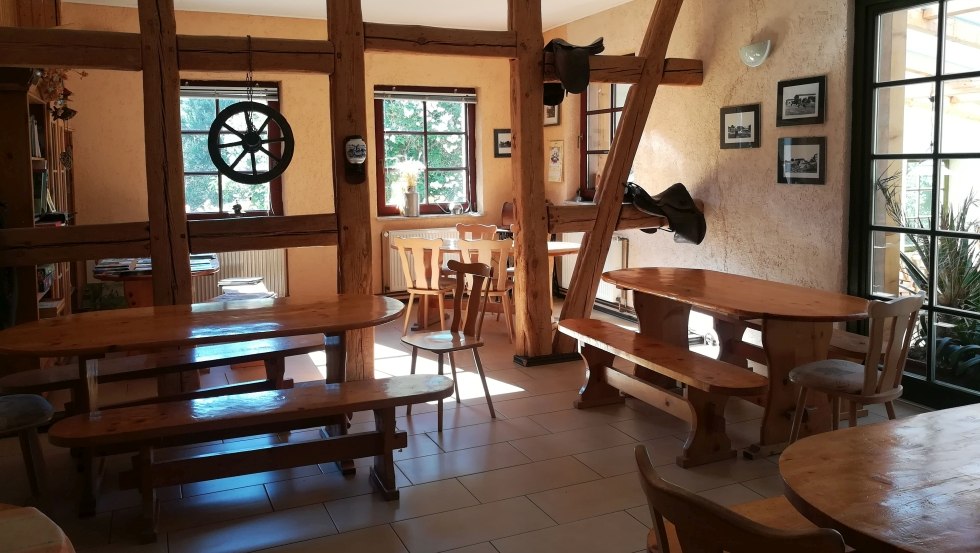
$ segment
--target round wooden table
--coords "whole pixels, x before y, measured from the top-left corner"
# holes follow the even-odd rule
[[[907,418],[816,435],[799,441],[786,448],[778,463],[787,497],[799,511],[819,526],[835,528],[843,535],[847,544],[863,552],[963,553],[980,551],[980,408],[980,404],[916,415]]]

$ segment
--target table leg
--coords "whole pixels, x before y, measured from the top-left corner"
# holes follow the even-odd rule
[[[742,341],[745,332],[747,327],[743,322],[723,319],[718,317],[714,317],[713,326],[719,340],[719,360],[728,363],[744,368],[748,368],[747,357],[738,353],[738,346]]]
[[[781,452],[787,444],[792,424],[792,417],[798,395],[798,387],[789,382],[788,374],[795,367],[809,362],[826,358],[832,331],[832,323],[787,321],[767,319],[763,322],[762,338],[769,374],[769,384],[759,443],[751,445],[745,452],[747,458],[764,457]],[[825,394],[813,393],[808,400],[808,422],[801,430],[801,437],[830,428],[830,400]]]
[[[341,383],[346,381],[346,347],[344,333],[333,335],[324,335],[324,348],[326,359],[326,383]],[[335,422],[325,426],[320,430],[326,437],[347,435],[349,415],[340,415]],[[351,475],[355,473],[355,468],[352,460],[336,461],[343,475]]]

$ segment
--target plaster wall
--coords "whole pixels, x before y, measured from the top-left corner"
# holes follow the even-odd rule
[[[388,229],[454,226],[458,222],[498,222],[502,203],[513,197],[509,158],[493,158],[492,129],[509,127],[509,68],[506,61],[475,58],[369,53],[366,59],[369,141],[368,168],[372,216],[364,221],[375,240],[373,259],[375,292],[381,292],[381,255],[381,231]],[[373,88],[374,84],[472,87],[477,89],[477,173],[480,213],[458,217],[381,218],[375,217],[375,146],[373,136]],[[71,77],[72,105],[79,113],[71,122],[75,130],[75,175],[79,224],[139,221],[147,219],[142,90],[141,73],[91,70],[86,78]],[[284,208],[287,215],[334,212],[328,85],[328,76],[256,71],[255,80],[280,81],[281,110],[289,120],[297,140],[292,164],[283,177]],[[177,11],[178,33],[187,34],[326,39],[326,21]],[[336,291],[336,247],[290,249],[287,258],[291,296]],[[63,27],[76,29],[138,32],[137,10],[132,9],[70,3],[63,6]],[[244,80],[244,74],[181,72],[181,78]]]
[[[848,0],[686,0],[670,42],[667,56],[702,59],[705,67],[705,81],[701,87],[660,87],[635,158],[635,179],[650,192],[658,192],[675,182],[683,182],[695,197],[704,200],[708,229],[707,237],[701,247],[674,243],[669,234],[625,231],[631,240],[631,266],[675,266],[713,269],[832,290],[845,289],[849,156],[851,11]],[[554,30],[574,43],[584,44],[604,35],[607,54],[623,54],[637,51],[656,0],[636,0]],[[778,81],[818,75],[827,75],[827,121],[819,126],[775,127]],[[777,139],[778,137],[827,136],[827,173],[825,186],[776,184]],[[761,148],[725,151],[719,148],[719,111],[722,106],[761,103]],[[739,46],[770,38],[774,45],[770,58],[759,68],[747,68],[738,59]],[[578,136],[579,117],[565,117],[565,110],[562,136]],[[550,191],[565,200],[574,198],[576,181]],[[568,156],[579,154],[576,148],[567,147]]]

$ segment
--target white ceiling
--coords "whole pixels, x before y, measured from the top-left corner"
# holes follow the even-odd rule
[[[362,0],[364,21],[398,24],[425,25],[440,27],[497,30],[506,30],[506,0]],[[179,0],[174,0],[176,9],[181,10],[322,19],[326,17],[326,0]],[[542,0],[543,29],[547,30],[627,2],[628,0]],[[135,7],[138,0],[64,0],[65,2]]]

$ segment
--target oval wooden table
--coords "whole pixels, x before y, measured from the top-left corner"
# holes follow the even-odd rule
[[[688,347],[687,329],[691,308],[713,316],[720,344],[720,360],[746,367],[749,359],[767,365],[769,386],[766,396],[759,401],[765,407],[759,441],[743,452],[750,457],[767,456],[781,451],[788,440],[798,391],[788,380],[788,372],[803,363],[826,358],[833,322],[859,320],[867,317],[868,301],[844,294],[709,270],[659,267],[644,267],[604,272],[603,281],[634,291],[634,303],[641,333],[679,347]],[[830,404],[829,399],[813,397],[808,404],[810,411],[807,424],[800,435],[830,428]],[[741,341],[745,330],[754,320],[761,320],[762,348]]]
[[[911,417],[817,435],[799,441],[786,448],[778,463],[787,496],[798,510],[819,526],[836,528],[843,536],[847,544],[863,552],[963,553],[980,551],[980,408],[980,404],[916,415]]]

